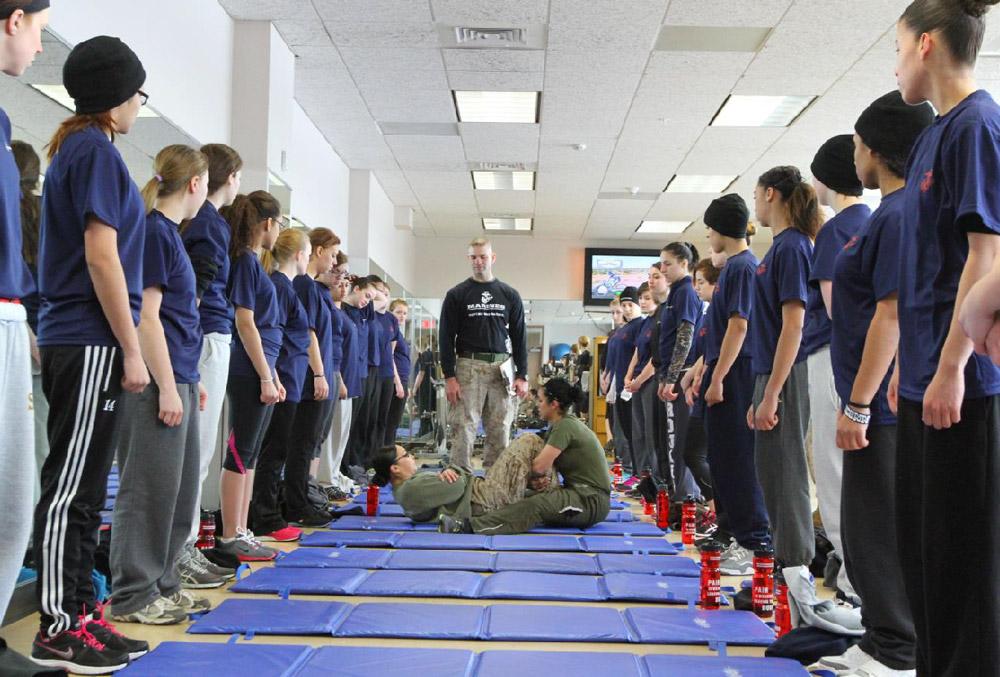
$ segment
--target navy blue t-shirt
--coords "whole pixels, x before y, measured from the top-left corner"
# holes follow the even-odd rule
[[[380,326],[379,347],[379,379],[394,378],[394,364],[392,343],[395,339],[398,329],[398,322],[393,314],[386,312],[384,313],[376,313],[376,319]]]
[[[713,366],[718,360],[730,318],[736,315],[748,321],[748,330],[737,358],[751,357],[754,339],[749,323],[754,311],[754,297],[753,288],[758,261],[752,252],[748,249],[728,259],[719,276],[706,320],[707,331],[704,341],[705,366]]]
[[[757,268],[754,287],[754,312],[751,321],[751,330],[754,336],[753,355],[753,370],[755,375],[771,374],[777,345],[783,326],[782,307],[786,302],[799,301],[805,304],[808,298],[809,261],[812,255],[812,243],[808,236],[792,228],[787,228],[775,237],[771,247]],[[794,363],[802,361],[806,357],[801,341]]]
[[[652,358],[652,350],[655,346],[652,345],[653,332],[655,321],[655,312],[642,320],[642,322],[635,336],[635,347],[638,351],[638,357],[637,362],[632,374],[632,379],[637,378]]]
[[[346,386],[349,399],[359,397],[362,393],[362,364],[358,355],[360,342],[358,325],[349,313],[345,312],[343,308],[350,308],[344,303],[341,309],[343,324],[342,322],[343,349],[340,371],[343,380]]]
[[[228,298],[227,289],[230,267],[229,251],[231,236],[230,227],[211,202],[206,201],[197,214],[186,227],[182,237],[187,251],[193,262],[205,259],[219,270],[202,294],[199,309],[202,327],[205,333],[233,334],[234,309]]]
[[[0,213],[3,219],[2,233],[0,233],[0,299],[22,299],[35,291],[34,281],[22,257],[22,236],[20,212],[21,189],[20,184],[20,173],[13,156],[11,145],[11,124],[6,112],[0,109],[0,131],[3,147],[0,151]]]
[[[820,281],[829,281],[833,279],[834,269],[834,261],[847,243],[869,219],[871,211],[867,205],[855,204],[844,209],[825,223],[816,236],[810,270],[808,297],[802,340],[802,349],[806,358],[830,343],[831,323],[820,289]]]
[[[869,220],[845,245],[836,260],[833,281],[833,321],[831,343],[831,355],[836,391],[843,404],[848,403],[861,363],[867,335],[877,303],[898,290],[900,233],[903,219],[904,191],[898,190],[883,197],[881,203]],[[891,375],[891,368],[884,378],[871,405],[871,426],[895,424],[896,420],[888,406],[887,391]]]
[[[279,317],[279,322],[282,327],[282,340],[280,352],[275,367],[286,393],[286,402],[300,402],[309,361],[308,352],[310,342],[309,327],[305,311],[289,278],[283,273],[276,271],[271,274],[271,280],[275,288]]]
[[[340,372],[343,355],[343,342],[345,337],[343,324],[345,320],[343,312],[332,301],[331,296],[331,324],[332,346],[332,367],[333,371]]]
[[[693,325],[703,316],[703,305],[696,293],[691,276],[686,276],[680,280],[671,283],[665,306],[661,315],[659,348],[660,360],[660,378],[666,378],[672,360],[676,342],[677,331],[683,321]],[[689,365],[694,361],[688,360]]]
[[[315,332],[323,366],[323,374],[329,384],[332,384],[333,360],[333,346],[331,309],[332,299],[329,304],[323,299],[330,299],[329,287],[305,274],[296,277],[292,284],[305,311],[308,327]],[[302,393],[303,399],[314,400],[315,373],[309,365]]]
[[[358,363],[359,373],[362,380],[367,377],[369,369],[369,331],[370,333],[369,313],[365,312],[372,306],[370,304],[364,308],[358,308],[347,303],[342,303],[342,309],[353,322],[357,330],[357,335],[358,339],[355,352]]]
[[[966,230],[958,224],[960,219],[978,217],[987,230],[1000,235],[1000,193],[997,189],[1000,170],[1000,109],[987,92],[979,89],[921,133],[907,163],[898,302],[900,337],[898,357],[900,372],[899,394],[908,400],[920,402],[934,375],[951,322],[960,278],[968,257],[969,246]],[[965,369],[965,397],[980,398],[1000,394],[1000,371],[987,356],[972,353]]]
[[[624,388],[628,367],[635,352],[636,342],[644,319],[640,316],[633,319],[617,331],[611,340],[618,342],[614,375],[617,393],[621,393]]]
[[[117,247],[126,283],[134,324],[139,322],[143,285],[142,267],[146,212],[142,197],[118,151],[104,133],[94,126],[67,136],[47,169],[43,194],[39,256],[39,283],[42,304],[39,316],[38,344],[42,346],[77,345],[118,346],[117,342],[98,300],[86,261],[84,235],[89,217],[93,216],[117,231]]]
[[[155,210],[148,215],[146,222],[143,264],[143,288],[158,287],[163,291],[159,314],[165,337],[176,384],[196,384],[200,379],[198,368],[203,339],[196,301],[196,282],[193,268],[178,231],[178,225],[167,218],[160,212]]]
[[[235,307],[248,309],[254,312],[254,323],[260,335],[263,350],[268,364],[273,372],[281,348],[282,331],[275,288],[256,256],[252,252],[248,251],[239,256],[232,264],[229,281],[229,299]],[[229,373],[233,375],[258,377],[258,375],[241,341],[238,331],[234,331]]]

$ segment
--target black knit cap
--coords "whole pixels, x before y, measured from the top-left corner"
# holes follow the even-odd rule
[[[853,136],[848,134],[833,136],[823,144],[817,152],[810,166],[812,174],[826,186],[837,193],[852,196],[861,196],[863,192],[863,187],[857,175],[854,162],[854,149]]]
[[[76,103],[76,114],[82,115],[106,112],[122,104],[137,93],[146,80],[146,73],[137,55],[120,39],[107,36],[99,36],[77,44],[70,53],[63,68],[63,84]]]
[[[634,286],[626,286],[619,295],[619,301],[623,302],[625,301],[629,301],[638,306],[639,298],[638,289]]]
[[[905,103],[899,91],[895,90],[878,98],[861,114],[855,125],[855,131],[868,148],[881,155],[891,157],[907,157],[920,133],[928,126],[934,122],[935,116],[932,106],[925,102],[915,106]]]
[[[721,235],[737,239],[741,239],[746,237],[749,220],[749,211],[745,202],[738,194],[732,193],[713,200],[705,212],[704,221],[707,226]]]

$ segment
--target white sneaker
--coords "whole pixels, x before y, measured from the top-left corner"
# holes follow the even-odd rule
[[[811,670],[825,670],[834,672],[837,675],[842,675],[850,673],[874,659],[871,656],[862,650],[859,645],[854,645],[841,655],[833,656],[828,656],[821,658],[808,669]]]
[[[873,658],[853,672],[837,674],[845,674],[849,677],[916,677],[916,669],[902,670],[896,670],[888,667]]]

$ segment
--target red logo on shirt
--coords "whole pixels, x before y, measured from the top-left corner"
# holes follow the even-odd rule
[[[930,171],[925,172],[924,177],[920,185],[920,190],[925,193],[929,191],[933,185],[933,173],[934,172]]]
[[[854,236],[844,245],[843,250],[845,251],[850,248],[854,246],[857,242],[858,240],[858,236]]]
[[[707,328],[705,328],[703,327],[699,332],[699,337],[704,337],[707,333]]]
[[[766,272],[767,268],[765,263],[761,263],[757,268],[756,273],[758,276],[763,274]]]

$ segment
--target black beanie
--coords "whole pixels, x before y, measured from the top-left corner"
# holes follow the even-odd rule
[[[619,295],[620,302],[629,301],[638,306],[639,300],[639,296],[637,288],[634,286],[626,286]]]
[[[63,69],[63,83],[76,105],[76,114],[80,115],[106,112],[122,104],[136,94],[145,82],[146,73],[137,55],[120,39],[107,36],[98,36],[76,45],[68,56]]]
[[[826,186],[837,193],[856,197],[862,195],[863,187],[857,175],[854,160],[854,150],[853,135],[843,134],[831,138],[824,143],[817,152],[811,164],[810,168],[813,175]]]
[[[935,116],[932,106],[926,102],[914,106],[906,103],[897,89],[878,98],[861,114],[855,125],[855,131],[868,148],[886,157],[904,158],[908,157],[917,138],[924,129],[934,122]]]
[[[746,237],[749,220],[749,212],[745,202],[738,194],[732,193],[723,196],[712,201],[705,213],[704,221],[707,226],[721,235],[737,239],[741,239]]]

